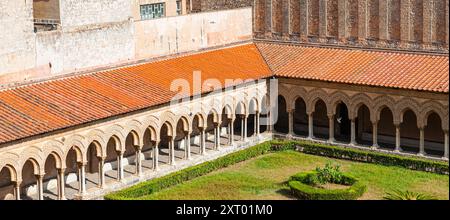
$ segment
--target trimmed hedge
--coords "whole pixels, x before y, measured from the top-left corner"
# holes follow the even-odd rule
[[[120,200],[137,199],[140,197],[154,193],[161,190],[184,182],[206,174],[211,172],[258,156],[265,154],[271,150],[271,142],[266,142],[261,144],[251,147],[241,151],[235,152],[215,160],[203,163],[168,175],[163,177],[154,179],[123,190],[118,192],[107,195],[103,198],[107,200]]]
[[[295,175],[291,177],[289,182],[289,186],[292,192],[297,198],[305,200],[354,200],[362,196],[367,189],[366,185],[363,184],[355,178],[349,175],[345,174],[344,173],[342,181],[336,184],[346,185],[350,188],[342,189],[324,189],[315,187],[311,185],[311,180],[312,176],[317,175],[317,172],[303,172]]]
[[[154,179],[114,193],[109,194],[104,197],[107,200],[131,200],[157,192],[161,190],[184,182],[209,173],[216,170],[271,152],[290,150],[296,150],[304,153],[340,159],[344,159],[362,162],[375,163],[383,165],[395,166],[399,166],[411,169],[433,172],[443,174],[448,174],[448,165],[447,163],[421,159],[360,150],[326,145],[303,141],[281,141],[276,140],[267,142],[224,156],[213,161],[206,162],[159,178]]]
[[[272,141],[273,148],[288,149],[296,150],[303,153],[339,159],[342,159],[354,161],[371,163],[389,166],[397,166],[414,170],[430,172],[441,174],[449,174],[449,165],[447,162],[431,160],[408,156],[394,155],[385,153],[349,148],[338,146],[333,146],[310,142],[308,141]]]

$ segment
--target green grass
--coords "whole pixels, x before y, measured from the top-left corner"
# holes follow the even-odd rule
[[[290,151],[281,151],[283,152],[270,153],[211,173],[149,195],[138,198],[148,200],[199,200],[203,199],[210,200],[273,200],[295,199],[291,195],[286,182],[289,177],[299,172],[312,170],[318,166],[322,167],[329,161],[342,165],[342,170],[359,179],[368,186],[368,190],[361,199],[382,199],[386,192],[394,190],[407,190],[422,193],[440,199],[449,199],[449,176],[411,170],[398,167],[394,167],[332,159]]]

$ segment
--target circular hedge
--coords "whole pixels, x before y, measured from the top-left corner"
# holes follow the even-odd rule
[[[305,172],[294,175],[290,178],[289,182],[289,186],[292,192],[297,198],[305,200],[354,200],[362,196],[367,189],[366,185],[363,184],[355,178],[347,174],[343,174],[342,180],[335,184],[339,184],[349,186],[348,188],[344,189],[325,189],[319,188],[314,186],[311,182],[312,177],[318,174],[315,172]]]

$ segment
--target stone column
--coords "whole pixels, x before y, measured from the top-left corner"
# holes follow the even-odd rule
[[[172,165],[172,166],[176,164],[175,159],[175,148],[174,137],[171,137],[169,142],[170,154],[170,165]]]
[[[375,149],[379,148],[377,137],[378,136],[377,133],[377,127],[378,121],[374,122],[372,122],[373,130],[372,129],[373,137],[373,143],[372,148]]]
[[[350,145],[357,145],[356,140],[356,128],[355,119],[351,119],[351,134]]]
[[[153,167],[154,171],[158,171],[159,169],[159,142],[156,142],[154,147],[153,150],[154,150],[153,157]]]
[[[401,148],[401,139],[400,126],[399,124],[395,124],[396,136],[396,143],[395,152],[400,152]]]
[[[79,194],[81,195],[85,195],[86,193],[86,183],[85,170],[86,164],[82,162],[78,164],[79,168]]]
[[[124,176],[123,173],[124,175],[123,168],[123,152],[118,152],[117,160],[118,162],[118,180],[120,181],[122,180]]]
[[[220,123],[218,123],[216,129],[216,134],[217,134],[216,138],[217,142],[216,140],[217,144],[216,145],[216,150],[219,150],[220,149],[221,141],[221,133],[220,128],[221,130]]]
[[[43,200],[43,181],[44,175],[36,175],[37,182],[37,186],[38,200]]]
[[[186,158],[187,160],[191,160],[192,159],[191,156],[191,133],[188,131],[186,135]]]
[[[261,135],[260,134],[260,113],[258,112],[256,112],[255,117],[256,117],[255,121],[256,129],[255,131],[257,136]]]
[[[259,127],[258,124],[258,113],[255,113],[254,116],[254,136],[257,137],[258,135],[257,128]]]
[[[241,123],[241,141],[245,140],[244,139],[244,130],[245,124],[244,123],[244,119],[243,115],[240,115]]]
[[[420,132],[420,150],[418,155],[421,156],[425,156],[426,152],[425,154],[424,143],[424,128],[419,128]]]
[[[294,109],[293,111],[292,109],[288,111],[288,129],[289,127],[288,134],[288,138],[292,138],[294,133],[293,130],[294,121],[293,117],[294,113]]]
[[[21,200],[20,188],[21,182],[22,181],[16,181],[14,184],[14,192],[15,200]]]
[[[232,118],[229,123],[230,123],[229,126],[230,131],[229,136],[229,145],[232,145],[230,146],[234,145],[234,121]]]
[[[201,144],[200,148],[201,146],[201,155],[205,155],[206,151],[206,135],[205,128],[202,128],[201,131],[200,144],[201,142],[200,146]]]
[[[449,138],[448,131],[445,131],[444,129],[444,159],[447,159],[448,161],[449,157]]]
[[[268,120],[267,127],[267,131],[269,132],[273,132],[274,128],[273,125],[274,127],[273,123],[272,116],[270,113],[270,111],[267,115]]]
[[[335,116],[330,114],[329,116],[328,114],[329,120],[329,138],[328,142],[331,143],[335,142],[334,127],[334,118]]]
[[[309,139],[313,139],[314,138],[313,129],[313,113],[309,113],[308,116],[308,128],[309,132],[308,133],[308,137]]]
[[[58,199],[61,200],[66,200],[65,193],[65,169],[63,168],[59,169],[58,170],[58,185],[57,183],[58,191]]]
[[[136,171],[135,171],[137,176],[141,176],[142,172],[142,157],[141,159],[142,148],[144,147],[140,146],[138,148],[137,146],[136,153]]]
[[[99,157],[98,160],[99,158],[98,166],[99,176],[99,180],[98,187],[100,188],[104,188],[105,186],[105,176],[104,167],[105,159],[107,158],[103,157]]]
[[[218,147],[218,136],[217,125],[214,124],[213,126],[214,128],[213,127],[214,133],[214,149],[216,150]]]
[[[248,134],[247,129],[248,125],[247,120],[248,116],[246,115],[244,115],[243,122],[244,120],[244,124],[243,135],[244,133],[243,138],[244,143],[246,140],[247,142],[247,132]]]

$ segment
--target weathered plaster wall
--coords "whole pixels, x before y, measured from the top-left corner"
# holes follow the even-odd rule
[[[34,62],[34,43],[35,39],[33,31],[32,13],[32,1],[2,0],[0,2],[0,81],[1,83],[6,76],[2,76],[2,73],[13,72],[34,67],[35,63]]]
[[[63,74],[69,74],[75,71],[86,70],[101,67],[133,60],[190,51],[248,40],[252,38],[252,8],[247,8],[225,11],[211,12],[134,22],[127,19],[121,21],[105,23],[106,19],[97,19],[96,24],[86,25],[96,20],[70,22],[62,15],[63,24],[61,30],[33,33],[33,24],[27,19],[18,19],[18,26],[9,17],[23,16],[32,17],[32,7],[30,4],[21,8],[22,15],[13,12],[0,15],[0,27],[10,30],[9,32],[0,32],[0,88],[11,85],[16,82],[21,82],[46,78]],[[2,1],[2,14],[8,8],[16,8],[9,2]],[[81,20],[85,17],[90,17],[89,12],[80,14]],[[66,10],[68,6],[62,4],[62,10]],[[25,15],[23,11],[29,7],[29,12]],[[72,1],[64,1],[66,5]],[[83,11],[82,7],[76,9]]]
[[[252,38],[252,8],[241,9],[217,12],[210,12],[174,17],[151,20],[141,21],[135,23],[136,58],[138,58],[158,56],[195,50],[232,43],[244,40],[248,40]]]
[[[134,59],[133,22],[126,22],[112,25],[108,25],[96,28],[83,30],[64,32],[44,32],[38,33],[36,40],[36,51],[37,55],[36,62],[37,65],[47,65],[51,62],[51,75],[55,75],[59,73],[65,73],[89,67],[98,66]],[[43,77],[47,77],[45,74]]]
[[[65,0],[61,2],[61,17],[62,27],[65,28],[76,26],[105,23],[114,22],[121,22],[127,20],[132,17],[131,12],[131,6],[133,1],[127,0]]]

